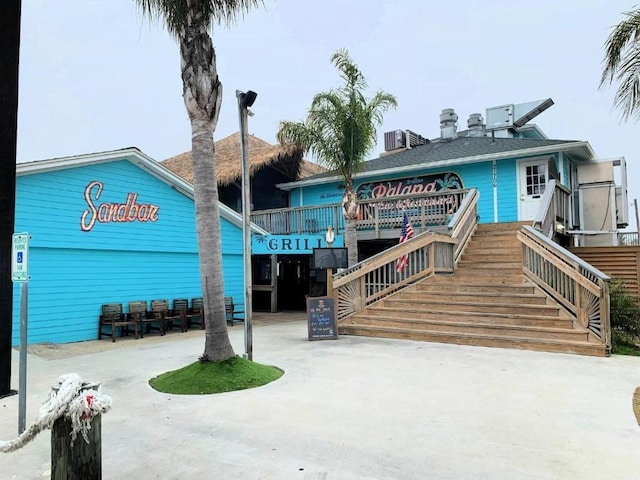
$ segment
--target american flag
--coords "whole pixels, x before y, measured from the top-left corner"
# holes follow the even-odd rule
[[[401,244],[407,241],[413,237],[414,231],[412,227],[408,216],[405,211],[403,218],[401,233],[399,244]],[[396,260],[396,272],[403,272],[409,263],[409,258],[408,254],[403,255],[403,256]]]

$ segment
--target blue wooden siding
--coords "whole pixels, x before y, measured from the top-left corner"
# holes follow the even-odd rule
[[[155,251],[196,251],[193,201],[128,161],[124,160],[17,177],[16,194],[16,230],[28,225],[32,239],[32,246],[65,247],[92,249]],[[129,192],[138,194],[137,203],[151,203],[160,206],[157,222],[128,222],[96,223],[91,231],[83,232],[80,227],[82,213],[89,208],[84,198],[85,187],[94,180],[102,182],[104,188],[97,203],[124,203]]]
[[[480,223],[493,222],[493,199],[492,166],[491,161],[471,164],[454,166],[450,168],[424,169],[392,175],[369,176],[364,180],[355,180],[355,188],[364,183],[410,177],[414,175],[420,175],[435,174],[447,172],[453,172],[459,175],[463,182],[465,188],[477,188],[480,194],[479,207]],[[322,205],[337,203],[341,202],[342,191],[338,188],[340,181],[324,184],[304,187],[303,197],[305,206]],[[292,193],[292,199],[300,198],[296,188]],[[298,205],[292,202],[293,207]]]
[[[517,172],[518,168],[516,160],[497,161],[497,178],[498,190],[497,194],[498,200],[498,222],[512,222],[518,220],[518,212],[519,202],[517,181],[518,183],[518,176]]]
[[[568,156],[563,153],[558,154],[562,156],[563,160],[561,172],[561,184],[566,187],[570,189],[569,179],[570,163],[571,161]]]
[[[200,281],[193,201],[157,178],[128,161],[124,160],[28,175],[18,176],[17,182],[15,231],[28,231],[32,238],[30,245],[29,320],[28,343],[50,342],[59,343],[96,339],[100,304],[113,302],[125,304],[131,300],[190,298],[202,295]],[[82,212],[88,208],[84,196],[85,186],[96,180],[103,183],[103,191],[97,203],[125,203],[128,192],[138,193],[137,202],[159,205],[158,220],[154,222],[126,222],[96,223],[91,231],[83,232],[80,227]],[[221,223],[223,246],[223,267],[225,271],[225,294],[235,297],[243,293],[241,229],[223,219]],[[14,286],[14,311],[12,345],[19,343],[19,284]]]
[[[494,223],[494,199],[492,162],[488,161],[434,169],[423,168],[408,172],[404,172],[393,175],[386,175],[370,176],[363,180],[356,180],[354,187],[357,188],[361,183],[407,178],[412,176],[453,172],[459,175],[463,182],[465,188],[476,188],[480,194],[478,206],[479,223]],[[498,222],[510,222],[518,220],[519,199],[518,194],[518,162],[532,158],[539,158],[539,156],[502,159],[496,162],[497,172],[497,188]],[[303,191],[303,206],[325,205],[340,202],[342,193],[339,188],[340,182],[333,182],[325,184],[302,187]],[[562,166],[561,176],[563,184],[567,185],[569,163],[567,159]],[[296,202],[300,197],[300,188],[291,192],[292,206],[301,206]],[[551,155],[560,170],[558,153]]]

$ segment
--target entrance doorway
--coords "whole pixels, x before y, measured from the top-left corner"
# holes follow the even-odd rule
[[[306,296],[309,295],[310,279],[310,255],[278,255],[277,297],[278,306],[278,310],[297,310],[304,311],[306,308]]]
[[[519,221],[533,220],[536,216],[549,180],[548,175],[548,168],[549,160],[546,158],[530,161],[521,161],[519,164],[519,188],[520,192],[519,213]]]

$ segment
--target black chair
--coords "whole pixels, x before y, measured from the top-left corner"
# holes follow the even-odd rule
[[[161,335],[164,335],[164,324],[163,319],[159,319],[152,315],[148,310],[148,306],[147,301],[132,301],[128,303],[129,315],[133,317],[138,324],[141,338],[144,338],[144,333],[150,333],[153,328],[159,331]]]
[[[191,306],[188,311],[187,316],[188,328],[192,325],[199,325],[200,329],[205,329],[205,323],[204,302],[202,297],[191,298]]]
[[[166,331],[172,329],[175,321],[179,321],[180,323],[181,332],[186,332],[186,320],[182,312],[175,312],[169,308],[169,301],[162,299],[158,299],[156,300],[152,300],[151,305],[151,313],[156,320],[160,322],[162,328],[161,335],[165,335]]]
[[[132,327],[135,334],[135,338],[138,339],[138,324],[136,320],[129,315],[123,313],[121,303],[112,303],[110,304],[103,304],[101,310],[102,312],[99,318],[99,326],[98,339],[101,339],[103,335],[110,335],[112,338],[112,342],[116,342],[116,332],[118,328],[121,328],[121,335],[128,335],[130,331],[129,327]],[[110,327],[110,332],[108,333],[103,332],[103,327]]]
[[[181,329],[181,332],[186,332],[188,329],[188,309],[189,311],[188,303],[188,299],[184,298],[180,298],[178,299],[174,299],[172,304],[173,308],[169,312],[169,317],[167,317],[168,322],[167,325],[170,330],[173,325],[173,320],[179,320]]]
[[[233,301],[233,297],[224,297],[225,305],[226,319],[227,323],[230,323],[232,327],[237,322],[244,322],[244,310],[238,310],[236,306]],[[237,314],[243,314],[242,317],[236,317]]]

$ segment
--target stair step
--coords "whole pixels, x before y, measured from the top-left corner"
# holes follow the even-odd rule
[[[408,319],[422,321],[463,322],[473,324],[477,323],[495,325],[510,325],[533,326],[555,328],[572,328],[573,324],[572,319],[565,317],[542,317],[537,315],[476,312],[465,312],[463,316],[460,313],[429,309],[414,310],[410,309],[399,309],[380,307],[373,307],[364,312],[360,312],[345,320],[346,323],[363,324],[375,322],[378,317],[386,321],[401,321]]]
[[[474,279],[486,277],[488,279],[492,278],[499,279],[509,278],[514,280],[519,277],[522,277],[522,267],[518,268],[505,268],[501,269],[497,268],[486,268],[483,266],[469,266],[467,265],[460,268],[455,272],[455,276],[461,279],[472,278]]]
[[[536,290],[533,285],[526,283],[503,284],[497,283],[472,283],[450,282],[422,282],[415,285],[411,288],[421,292],[440,292],[444,293],[455,292],[475,292],[479,293],[484,292],[507,293],[528,293],[533,294]]]
[[[515,261],[512,262],[498,260],[494,257],[493,261],[489,262],[481,260],[469,259],[463,259],[458,262],[457,267],[459,269],[471,268],[475,269],[479,268],[486,269],[492,269],[509,270],[522,271],[522,261],[517,262]]]
[[[399,318],[380,316],[361,316],[346,323],[344,325],[386,327],[402,329],[408,329],[414,331],[423,331],[456,334],[483,334],[498,335],[510,337],[558,339],[577,341],[588,341],[589,333],[585,330],[577,330],[572,328],[550,327],[539,325],[505,324],[507,323],[496,324],[491,322],[432,319]]]
[[[514,273],[494,272],[489,276],[485,271],[475,271],[471,269],[468,269],[463,272],[458,271],[453,275],[442,274],[433,276],[427,280],[431,283],[450,283],[459,282],[463,284],[518,284],[520,283],[525,284],[526,279],[520,271],[519,275]]]
[[[485,253],[471,252],[465,251],[461,259],[458,263],[479,263],[498,262],[517,263],[518,265],[522,265],[523,256],[521,252],[511,253],[497,252]]]
[[[494,231],[507,230],[516,232],[520,230],[523,225],[531,225],[532,221],[519,221],[515,222],[486,223],[477,225],[476,231],[486,232],[487,231]]]
[[[512,247],[501,247],[499,250],[494,247],[488,247],[481,245],[476,245],[468,244],[464,250],[463,256],[470,255],[468,256],[485,255],[517,255],[522,259],[522,246],[520,245]]]
[[[606,357],[606,346],[595,343],[560,340],[536,339],[513,337],[502,337],[484,334],[462,335],[453,335],[449,333],[417,331],[387,327],[380,327],[345,325],[341,324],[338,328],[340,334],[359,335],[388,338],[415,340],[466,345],[507,348],[587,355]]]
[[[447,302],[460,302],[471,303],[475,302],[482,303],[515,303],[521,305],[547,305],[547,297],[543,295],[539,294],[492,292],[448,292],[444,294],[441,292],[435,292],[415,291],[411,289],[407,289],[400,292],[392,298],[411,300],[418,302],[428,303],[442,301],[445,296]]]
[[[502,303],[485,304],[476,302],[460,302],[449,299],[436,300],[431,301],[427,304],[418,300],[399,298],[392,296],[381,301],[383,307],[411,308],[416,308],[420,309],[438,307],[446,308],[450,311],[463,312],[510,313],[519,313],[525,311],[528,313],[545,316],[558,316],[560,311],[560,307],[556,305],[529,305],[517,304],[512,302]]]

